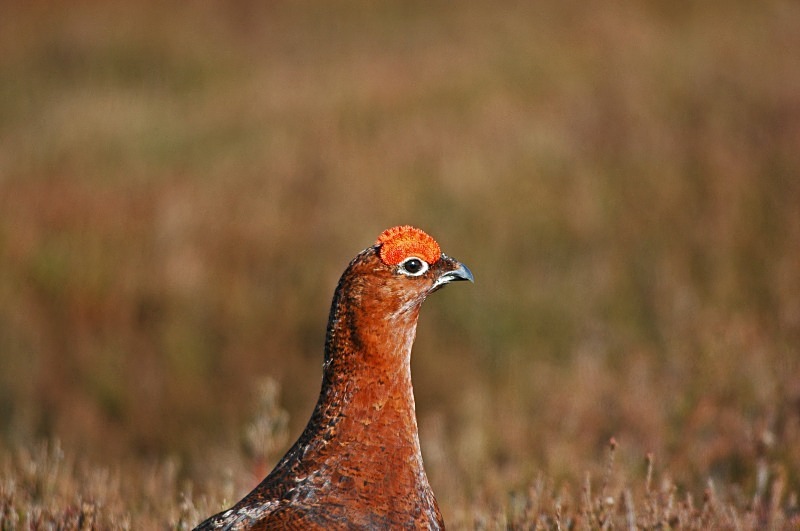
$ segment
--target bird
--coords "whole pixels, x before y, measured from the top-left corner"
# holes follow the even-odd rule
[[[373,245],[358,253],[345,269],[334,291],[325,338],[322,389],[306,429],[265,479],[235,505],[201,522],[194,530],[349,529],[445,529],[445,524],[423,466],[416,416],[410,362],[420,308],[427,296],[453,281],[475,281],[469,267],[442,253],[437,241],[419,228],[404,224],[383,231]]]

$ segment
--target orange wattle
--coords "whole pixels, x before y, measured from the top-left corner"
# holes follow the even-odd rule
[[[382,261],[389,265],[396,265],[410,256],[415,256],[424,260],[429,264],[433,264],[439,260],[441,253],[438,243],[430,236],[420,229],[407,225],[393,227],[386,230],[377,238],[376,245],[380,245],[379,254]]]

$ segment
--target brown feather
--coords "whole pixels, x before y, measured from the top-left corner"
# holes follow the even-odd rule
[[[204,521],[195,529],[279,529],[388,528],[443,529],[444,523],[423,467],[419,442],[410,369],[410,357],[420,306],[428,294],[449,280],[473,280],[469,270],[444,254],[420,276],[403,275],[399,266],[385,263],[379,258],[377,245],[364,250],[352,261],[342,276],[334,294],[327,330],[321,394],[308,424],[297,441],[266,478],[236,505]]]

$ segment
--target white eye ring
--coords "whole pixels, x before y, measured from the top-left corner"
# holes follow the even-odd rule
[[[415,256],[410,256],[401,262],[398,267],[399,272],[407,276],[416,277],[423,275],[429,269],[429,264],[424,260]]]

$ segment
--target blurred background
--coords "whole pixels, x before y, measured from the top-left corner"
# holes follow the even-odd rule
[[[800,4],[787,0],[709,2],[389,2],[4,2],[0,26],[0,446],[6,450],[50,439],[100,465],[175,457],[179,475],[205,485],[238,467],[251,471],[230,491],[237,497],[253,486],[302,430],[318,396],[326,319],[334,286],[349,260],[387,227],[405,222],[422,227],[475,272],[476,284],[449,288],[429,299],[422,313],[412,362],[423,453],[446,519],[459,504],[499,485],[524,487],[539,473],[573,482],[601,466],[610,436],[619,441],[618,466],[641,476],[646,453],[654,453],[658,469],[687,489],[701,489],[709,478],[754,491],[760,471],[800,482]],[[266,398],[278,442],[259,458],[247,435]]]

